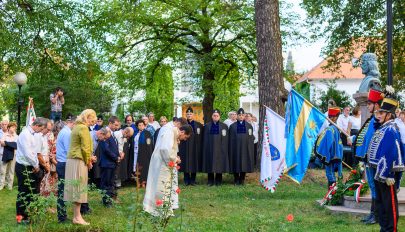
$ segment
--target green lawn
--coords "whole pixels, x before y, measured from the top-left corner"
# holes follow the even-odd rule
[[[302,185],[298,185],[284,177],[280,183],[276,192],[272,194],[261,188],[257,182],[257,175],[250,174],[248,183],[242,188],[231,185],[232,179],[230,175],[225,177],[226,184],[220,187],[208,187],[202,184],[194,187],[187,187],[181,186],[180,202],[183,209],[182,214],[179,210],[170,222],[167,231],[325,231],[329,232],[336,231],[379,231],[379,226],[365,226],[360,223],[358,217],[346,214],[334,214],[318,205],[315,200],[322,198],[326,191],[326,185],[323,171],[310,169]],[[92,224],[86,227],[73,225],[70,223],[58,225],[56,215],[52,215],[51,220],[43,231],[132,231],[136,194],[135,187],[126,187],[119,190],[119,197],[122,203],[112,208],[105,209],[101,204],[100,196],[96,192],[90,193],[90,204],[93,210],[92,215],[86,215],[85,219]],[[0,231],[29,231],[29,226],[17,226],[15,222],[15,208],[16,190],[11,191],[3,190],[0,194],[2,205],[0,209]],[[143,226],[136,231],[151,231],[151,222],[149,218],[142,214],[137,218]],[[401,218],[397,228],[405,228],[405,218]],[[288,214],[294,214],[294,219],[291,223],[285,219]],[[201,183],[205,183],[205,175],[199,175],[197,180]],[[33,228],[33,231],[40,231],[40,228]],[[71,219],[71,208],[69,207],[69,216]],[[141,191],[140,199],[142,199],[143,191]]]

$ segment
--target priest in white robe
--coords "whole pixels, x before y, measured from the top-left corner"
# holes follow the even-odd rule
[[[178,195],[176,192],[178,186],[177,173],[176,167],[168,167],[180,163],[181,161],[177,154],[179,141],[188,139],[191,134],[191,127],[188,125],[181,125],[181,123],[173,123],[175,126],[168,124],[162,127],[156,142],[155,148],[151,158],[148,175],[145,195],[143,205],[145,211],[155,216],[161,216],[164,210],[158,210],[170,201],[169,208],[169,215],[172,215],[172,211],[178,208]]]

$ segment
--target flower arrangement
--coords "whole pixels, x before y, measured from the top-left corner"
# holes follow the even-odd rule
[[[180,167],[176,162],[170,161],[167,164],[167,166],[170,171],[170,177],[167,183],[162,183],[165,187],[166,191],[164,195],[158,197],[155,203],[158,213],[158,214],[151,218],[153,226],[156,231],[163,231],[167,227],[171,217],[175,215],[174,214],[173,209],[178,207],[173,205],[175,204],[174,200],[175,196],[180,194],[181,190],[177,185],[177,171]]]
[[[363,171],[364,173],[364,168],[359,164],[356,168],[351,170],[349,175],[346,181],[344,183],[343,178],[339,178],[337,182],[330,186],[325,196],[322,200],[321,205],[341,205],[343,202],[343,196],[354,196],[357,203],[360,201],[360,196],[364,194],[368,191],[369,187],[367,183],[362,179]]]

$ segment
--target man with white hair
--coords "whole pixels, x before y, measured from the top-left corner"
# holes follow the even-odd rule
[[[148,124],[152,126],[153,127],[155,131],[161,127],[159,123],[156,121],[155,120],[154,113],[150,112],[147,114],[148,120]]]
[[[0,139],[3,135],[3,134],[7,132],[8,131],[7,126],[8,128],[9,121],[7,120],[2,120],[0,124],[1,128],[0,133]],[[0,157],[1,159],[1,155]]]
[[[228,114],[228,120],[227,118],[224,122],[228,127],[229,128],[231,124],[234,124],[232,123],[236,122],[237,115],[235,111],[230,111]]]
[[[124,149],[124,143],[132,137],[134,133],[134,131],[132,127],[127,127],[125,128],[120,130],[114,131],[114,135],[118,142],[118,147],[120,155],[123,157],[118,165],[117,164],[116,173],[115,186],[117,187],[121,187],[121,177],[124,177],[128,175],[124,175],[128,172],[127,164],[126,163],[122,163],[122,161],[124,161],[125,154]],[[125,177],[124,180],[126,179]]]
[[[40,171],[39,163],[37,155],[36,146],[36,142],[34,134],[42,131],[47,124],[49,120],[45,118],[39,117],[34,120],[33,125],[28,126],[22,130],[17,141],[16,164],[15,170],[18,182],[18,194],[16,199],[17,221],[19,223],[29,223],[28,212],[27,207],[33,200],[33,194],[39,194],[36,187],[38,183],[37,173]]]

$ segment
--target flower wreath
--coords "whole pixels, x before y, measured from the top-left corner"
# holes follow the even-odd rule
[[[343,184],[343,178],[339,178],[337,182],[330,186],[328,191],[322,200],[320,205],[342,205],[344,196],[354,196],[356,201],[356,202],[360,202],[360,196],[364,194],[368,191],[369,187],[367,183],[362,179],[362,175],[365,169],[359,165],[356,168],[351,170],[348,179]]]

